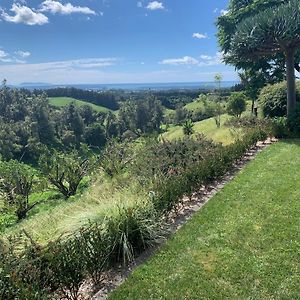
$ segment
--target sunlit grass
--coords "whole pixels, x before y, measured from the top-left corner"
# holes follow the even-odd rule
[[[87,105],[91,107],[97,112],[106,112],[110,111],[109,109],[104,107],[100,106],[87,102],[68,97],[50,97],[49,99],[49,103],[54,106],[59,107],[63,107],[68,105],[73,102],[75,105],[81,107],[79,106]]]
[[[199,133],[204,134],[207,138],[211,139],[215,142],[219,142],[225,145],[227,145],[234,142],[235,135],[233,130],[225,126],[224,123],[228,120],[229,116],[227,115],[221,115],[221,127],[219,128],[216,126],[215,119],[211,118],[201,121],[194,123],[194,131],[195,131],[194,135],[199,134]],[[184,135],[183,131],[182,126],[171,126],[166,133],[165,132],[162,136],[164,139],[171,140],[182,138]]]
[[[4,237],[20,232],[24,230],[37,241],[41,243],[45,243],[55,239],[62,235],[72,233],[90,222],[100,221],[112,214],[115,213],[119,206],[129,205],[145,199],[148,196],[143,194],[143,191],[137,191],[133,185],[124,188],[120,188],[109,180],[103,182],[97,181],[81,196],[72,197],[67,200],[47,200],[52,201],[57,204],[51,206],[48,202],[47,208],[14,226],[6,230]]]

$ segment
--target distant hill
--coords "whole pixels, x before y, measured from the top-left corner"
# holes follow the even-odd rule
[[[75,105],[81,107],[79,106],[87,105],[93,107],[91,108],[97,112],[107,112],[112,111],[107,108],[100,106],[87,102],[83,101],[68,97],[50,97],[49,100],[50,105],[57,107],[63,107],[68,105],[73,102]]]

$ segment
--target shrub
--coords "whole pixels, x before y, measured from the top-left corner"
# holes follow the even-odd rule
[[[169,177],[173,178],[174,175],[182,173],[185,170],[190,166],[210,156],[219,146],[210,141],[205,139],[203,135],[198,135],[193,139],[185,137],[182,139],[171,141],[163,140],[162,142],[155,140],[149,140],[147,144],[137,154],[132,166],[131,171],[136,178],[142,183],[157,182]]]
[[[120,207],[118,213],[107,221],[106,227],[108,234],[112,238],[113,251],[110,258],[113,263],[120,262],[125,263],[132,262],[135,256],[154,244],[158,238],[162,237],[161,225],[161,221],[158,215],[149,201],[137,205],[126,207]]]
[[[39,166],[42,171],[52,185],[67,199],[71,196],[75,195],[80,184],[85,176],[89,174],[94,166],[94,157],[89,156],[89,153],[83,149],[81,154],[78,150],[74,150],[68,153],[60,153],[55,151],[51,154],[47,152],[43,154],[40,158],[39,162]]]
[[[29,211],[38,203],[29,203],[29,197],[32,192],[34,183],[36,182],[36,175],[32,168],[24,164],[14,160],[11,160],[7,162],[0,162],[0,192],[5,199],[5,205],[9,208],[14,208],[15,213],[18,219],[19,220],[24,219]]]
[[[243,137],[242,139],[238,140],[233,144],[225,147],[220,147],[210,154],[210,156],[193,164],[189,165],[189,167],[180,173],[176,174],[171,177],[166,177],[157,183],[155,190],[156,190],[156,196],[154,199],[154,205],[157,210],[166,213],[175,207],[181,201],[184,196],[191,196],[192,193],[200,189],[204,184],[204,186],[222,177],[225,173],[231,169],[236,161],[242,158],[245,153],[250,149],[255,146],[258,141],[267,139],[268,132],[261,128],[257,127],[258,128],[249,129]]]
[[[281,117],[286,116],[287,110],[287,89],[286,82],[283,82],[272,85],[268,85],[261,90],[258,100],[262,110],[264,117]],[[300,87],[297,83],[297,101],[300,101]]]
[[[300,104],[298,104],[296,108],[287,119],[287,123],[286,124],[288,129],[292,134],[294,136],[299,137],[300,135]]]
[[[111,178],[125,171],[128,166],[134,158],[134,150],[131,145],[129,141],[119,142],[115,140],[111,140],[101,154],[100,166],[105,173]]]
[[[276,117],[272,119],[272,131],[273,135],[277,138],[284,138],[288,136],[289,134],[289,132],[287,126],[287,118],[285,117]]]
[[[192,120],[190,119],[186,121],[185,122],[183,125],[183,131],[184,135],[189,136],[193,134],[194,132],[194,124]]]
[[[246,110],[246,99],[247,101],[245,94],[241,92],[234,92],[236,93],[232,93],[229,98],[226,109],[228,114],[236,117],[240,117],[242,113]]]

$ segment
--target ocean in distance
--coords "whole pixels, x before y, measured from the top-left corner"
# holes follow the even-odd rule
[[[217,87],[215,82],[177,82],[175,83],[141,83],[119,84],[75,84],[59,85],[43,83],[23,83],[18,86],[20,88],[26,88],[31,90],[34,89],[45,89],[61,87],[72,87],[81,89],[92,90],[126,90],[131,91],[154,90],[162,90],[199,89],[208,89]],[[225,81],[221,83],[221,87],[228,88],[233,86],[239,83],[236,81]]]

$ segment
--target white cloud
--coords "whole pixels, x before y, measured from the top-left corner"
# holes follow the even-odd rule
[[[213,12],[216,13],[219,11],[218,7],[217,9],[216,7]]]
[[[212,56],[208,55],[200,55],[198,59],[189,56],[185,56],[181,58],[170,59],[166,59],[160,62],[160,64],[167,65],[179,66],[183,65],[192,66],[200,66],[198,67],[207,66],[212,66],[221,65],[223,56],[221,52],[217,52],[216,54]]]
[[[207,34],[197,33],[193,33],[192,37],[198,39],[204,39],[208,38]]]
[[[20,57],[25,58],[29,57],[31,54],[29,51],[24,51],[18,50],[20,51],[15,51],[15,54]]]
[[[217,52],[214,56],[206,55],[200,55],[200,60],[198,65],[201,66],[213,66],[222,64],[223,54],[221,52]]]
[[[137,3],[137,7],[140,8],[144,7],[143,6],[143,2],[142,1],[138,1]]]
[[[66,15],[74,13],[78,13],[96,15],[96,12],[88,7],[74,6],[70,3],[63,4],[57,1],[49,0],[47,0],[43,2],[42,1],[40,11],[43,12],[50,12],[53,14],[59,14]]]
[[[7,58],[9,56],[8,53],[7,54],[4,50],[0,50],[0,61],[2,61],[2,60]]]
[[[220,12],[222,16],[225,15],[226,15],[230,12],[227,10],[223,9],[222,8]]]
[[[32,9],[26,6],[14,3],[11,9],[10,9],[14,14],[15,15],[10,15],[5,12],[2,9],[1,16],[5,21],[15,23],[22,23],[28,25],[43,25],[49,22],[48,17],[43,14],[42,13],[33,11]]]
[[[148,6],[146,8],[150,10],[161,10],[165,9],[165,8],[162,2],[154,1],[150,2],[149,2]]]
[[[199,63],[200,62],[196,59],[192,57],[188,56],[185,56],[181,58],[170,59],[166,59],[160,62],[160,64],[169,65],[176,65],[174,66],[183,65],[198,65]]]

